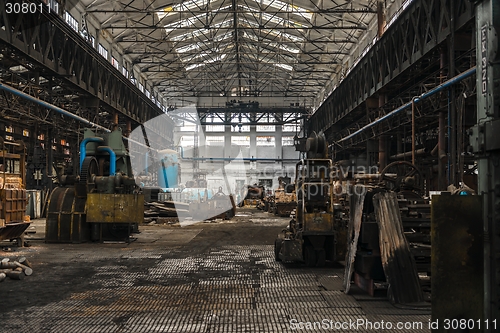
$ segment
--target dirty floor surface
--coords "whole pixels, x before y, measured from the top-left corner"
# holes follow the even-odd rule
[[[330,263],[325,268],[308,268],[301,265],[285,265],[274,260],[273,247],[275,235],[288,224],[288,218],[277,218],[267,213],[248,208],[240,209],[234,220],[197,224],[185,227],[162,225],[142,225],[136,241],[129,244],[47,244],[43,242],[44,220],[34,222],[29,242],[32,247],[22,248],[11,247],[12,252],[1,251],[8,243],[0,242],[0,258],[25,256],[32,262],[34,273],[21,281],[7,279],[0,284],[0,333],[20,333],[59,332],[63,333],[120,332],[307,332],[378,332],[384,324],[384,332],[428,332],[429,309],[398,309],[383,298],[371,298],[358,291],[346,296],[342,290],[343,265]]]

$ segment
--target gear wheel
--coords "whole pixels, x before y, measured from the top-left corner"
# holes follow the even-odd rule
[[[98,163],[95,157],[88,156],[87,158],[86,156],[83,162],[80,174],[80,181],[78,182],[85,184],[90,180],[92,175],[97,175],[98,173]]]

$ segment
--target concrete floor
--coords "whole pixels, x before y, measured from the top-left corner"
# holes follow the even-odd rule
[[[288,222],[289,218],[278,218],[255,209],[241,209],[233,220],[199,224],[183,227],[164,225],[142,225],[136,241],[129,244],[47,244],[43,242],[44,220],[34,221],[29,241],[31,248],[12,248],[13,252],[1,251],[9,243],[0,242],[0,257],[26,256],[33,264],[34,274],[21,281],[7,279],[0,284],[0,333],[41,332],[81,333],[99,332],[306,332],[340,331],[345,332],[378,332],[384,327],[384,332],[429,332],[430,311],[426,309],[403,309],[394,307],[384,298],[372,298],[355,289],[350,296],[342,292],[343,265],[330,264],[323,268],[308,268],[301,265],[285,265],[274,260],[273,245],[275,236]],[[414,329],[396,329],[397,325],[416,325]]]

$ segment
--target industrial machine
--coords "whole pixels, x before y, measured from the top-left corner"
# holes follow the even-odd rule
[[[295,176],[296,191],[296,204],[295,213],[287,228],[280,233],[275,241],[275,259],[287,262],[302,261],[308,266],[324,266],[326,260],[335,261],[344,259],[345,249],[337,246],[339,238],[345,238],[347,230],[334,216],[333,175],[332,161],[327,157],[327,143],[324,134],[317,134],[313,132],[306,142],[307,158],[297,163]]]
[[[232,194],[228,195],[224,194],[221,187],[219,187],[218,192],[210,198],[206,195],[203,199],[198,202],[191,202],[189,205],[189,212],[191,216],[195,219],[205,220],[226,219],[230,219],[234,217],[236,213],[236,203]]]
[[[91,240],[96,241],[129,241],[131,232],[137,231],[138,225],[143,221],[144,213],[144,196],[140,193],[133,176],[129,154],[124,144],[121,129],[116,129],[110,133],[103,133],[99,135],[87,128],[80,146],[80,171],[78,176],[68,175],[58,175],[60,186],[53,190],[49,198],[46,228],[46,242],[69,242],[78,243]]]
[[[284,217],[289,216],[294,208],[296,207],[296,195],[294,189],[291,184],[284,179],[284,177],[279,177],[279,188],[275,190],[274,195],[274,214]]]
[[[244,206],[257,206],[260,202],[260,201],[264,199],[265,191],[264,187],[265,186],[253,184],[255,185],[248,185],[244,197],[244,201],[243,199]]]
[[[25,220],[25,214],[27,202],[27,197],[25,187],[26,176],[25,167],[25,147],[23,141],[13,142],[4,142],[3,138],[0,138],[0,234],[0,240],[18,240],[20,246],[24,246],[22,238],[24,232],[30,224],[29,220]]]

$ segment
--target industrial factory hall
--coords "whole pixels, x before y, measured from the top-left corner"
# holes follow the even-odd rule
[[[119,333],[388,332],[496,332],[500,330],[500,138],[500,61],[500,0],[0,0],[0,333]]]

